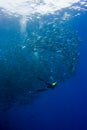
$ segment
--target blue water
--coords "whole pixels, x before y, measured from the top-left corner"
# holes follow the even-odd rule
[[[87,130],[87,11],[80,16],[74,18],[71,22],[73,23],[74,27],[74,29],[78,30],[78,33],[81,39],[82,39],[80,47],[80,57],[79,62],[75,76],[72,77],[63,83],[60,83],[59,87],[55,88],[54,90],[50,90],[45,92],[41,94],[41,97],[34,102],[28,105],[17,108],[13,108],[5,112],[1,112],[0,115],[0,130]]]

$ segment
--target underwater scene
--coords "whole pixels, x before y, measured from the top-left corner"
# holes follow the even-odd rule
[[[87,66],[87,0],[37,0],[10,0],[6,1],[4,0],[0,0],[0,130],[87,130]]]

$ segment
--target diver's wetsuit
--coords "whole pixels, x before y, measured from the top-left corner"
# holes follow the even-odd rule
[[[49,83],[38,77],[38,80],[42,81],[46,84],[46,88],[42,88],[37,90],[37,92],[41,92],[49,90],[47,89],[49,88],[53,89],[57,86],[52,84],[53,83]]]
[[[38,80],[42,81],[46,84],[47,88],[52,88],[52,84],[47,82],[41,78],[39,77],[38,76]]]

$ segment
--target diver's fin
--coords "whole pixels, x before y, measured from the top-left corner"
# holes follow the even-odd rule
[[[49,90],[46,88],[41,88],[43,89],[38,89],[35,91],[39,92],[43,92]]]
[[[42,79],[43,78],[37,77],[37,78],[38,80],[46,82]]]

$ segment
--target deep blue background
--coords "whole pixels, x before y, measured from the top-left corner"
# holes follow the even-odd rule
[[[63,83],[62,83],[54,90],[50,90],[42,94],[40,98],[32,104],[31,105],[22,107],[18,109],[13,109],[7,112],[1,113],[0,122],[0,130],[87,130],[87,13],[85,13],[80,16],[76,17],[71,21],[74,26],[74,29],[79,31],[78,32],[78,33],[82,40],[80,48],[80,55],[79,66],[78,64],[76,75],[67,81]]]

